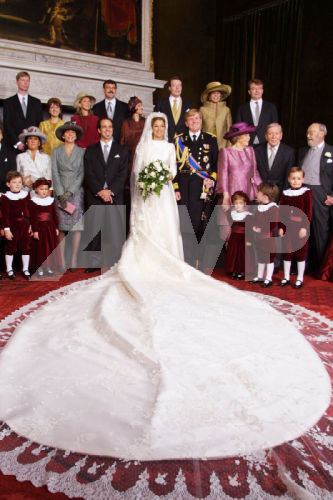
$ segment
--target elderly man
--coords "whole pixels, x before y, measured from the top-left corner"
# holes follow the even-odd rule
[[[122,124],[125,119],[129,117],[129,112],[128,105],[124,102],[116,98],[117,87],[117,83],[113,80],[106,80],[103,84],[103,89],[105,98],[94,105],[93,110],[94,114],[100,118],[111,118],[113,125],[113,137],[116,142],[120,143],[120,136]]]
[[[169,97],[164,98],[157,102],[154,110],[158,112],[163,112],[168,117],[168,136],[169,142],[172,142],[177,134],[184,132],[186,128],[184,118],[185,112],[189,110],[191,106],[187,100],[182,98],[182,82],[178,76],[174,76],[169,81],[169,90],[170,94]]]
[[[266,142],[257,146],[255,149],[255,153],[258,169],[263,182],[268,182],[276,184],[280,190],[280,194],[287,184],[287,176],[290,168],[295,165],[295,152],[293,148],[287,145],[282,142],[283,132],[281,125],[278,123],[271,123],[267,126],[265,136]]]
[[[248,93],[250,96],[250,101],[241,106],[238,110],[235,122],[245,122],[256,127],[256,132],[252,133],[250,144],[254,146],[265,142],[265,133],[267,125],[274,122],[278,122],[278,113],[275,104],[274,104],[262,99],[264,91],[264,85],[261,79],[251,79],[248,83]]]
[[[308,148],[304,148],[299,151],[299,165],[303,168],[305,175],[305,185],[311,188],[313,197],[313,215],[310,233],[309,268],[313,271],[317,271],[322,261],[329,238],[330,234],[330,217],[333,204],[333,147],[325,143],[325,138],[327,134],[327,130],[325,125],[320,123],[312,123],[307,130],[307,138]]]

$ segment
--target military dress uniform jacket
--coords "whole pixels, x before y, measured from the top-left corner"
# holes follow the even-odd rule
[[[202,226],[202,222],[201,218],[204,207],[204,199],[202,198],[203,184],[203,179],[192,171],[187,160],[181,168],[178,154],[177,163],[177,174],[174,180],[174,189],[180,191],[181,197],[179,204],[187,207],[194,230],[197,235],[200,231]],[[209,173],[212,178],[216,180],[217,163],[218,155],[218,147],[216,137],[208,133],[201,132],[196,141],[192,141],[189,133],[180,134],[175,140],[177,149],[177,142],[181,139],[183,143],[188,149],[189,153],[205,171]]]

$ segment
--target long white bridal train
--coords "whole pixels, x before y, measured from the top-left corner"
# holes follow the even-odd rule
[[[84,453],[113,456],[129,459],[150,460],[173,458],[212,458],[245,453],[277,445],[302,434],[319,420],[329,403],[331,389],[328,375],[319,358],[307,342],[288,320],[260,300],[204,275],[193,269],[158,246],[143,232],[137,232],[128,240],[119,263],[107,274],[83,287],[74,285],[65,296],[46,305],[19,327],[0,357],[0,418],[19,434],[42,444]]]

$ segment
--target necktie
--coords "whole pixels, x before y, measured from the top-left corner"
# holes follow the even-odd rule
[[[111,102],[108,102],[107,109],[107,114],[108,118],[112,119],[113,117],[113,113],[112,106]]]
[[[179,121],[179,108],[177,103],[177,99],[174,99],[173,105],[172,108],[172,113],[175,124]]]
[[[271,147],[269,148],[270,152],[268,160],[269,169],[271,169],[275,158],[275,149]]]
[[[105,144],[103,149],[103,153],[105,162],[106,164],[108,159],[109,153],[109,151],[108,146],[109,145]]]
[[[258,126],[260,113],[259,110],[259,104],[257,100],[255,103],[255,121],[254,125],[257,126]]]
[[[192,136],[192,141],[195,142],[196,142],[197,138],[197,136],[195,135]]]
[[[24,97],[22,97],[22,104],[21,104],[24,117],[26,118],[27,111],[26,98]]]

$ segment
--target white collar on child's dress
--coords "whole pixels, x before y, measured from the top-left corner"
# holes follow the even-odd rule
[[[231,217],[233,221],[243,221],[247,216],[248,215],[252,215],[251,213],[247,211],[241,212],[236,212],[238,211],[234,210],[235,209],[231,210]]]
[[[305,194],[303,193],[310,189],[309,188],[304,186],[300,187],[302,188],[296,189],[292,189],[290,188],[283,191],[283,194],[286,196],[299,196]]]
[[[260,212],[264,212],[275,206],[275,207],[279,207],[278,206],[275,202],[271,202],[267,204],[262,204],[258,205],[258,211]]]
[[[37,196],[34,196],[31,200],[31,201],[40,206],[48,206],[53,204],[55,199],[50,196],[44,197],[46,198],[41,198]]]
[[[5,194],[5,196],[9,199],[13,201],[15,201],[26,198],[27,197],[29,193],[26,191],[22,189],[20,192],[16,193],[10,192],[12,191],[7,191]]]

